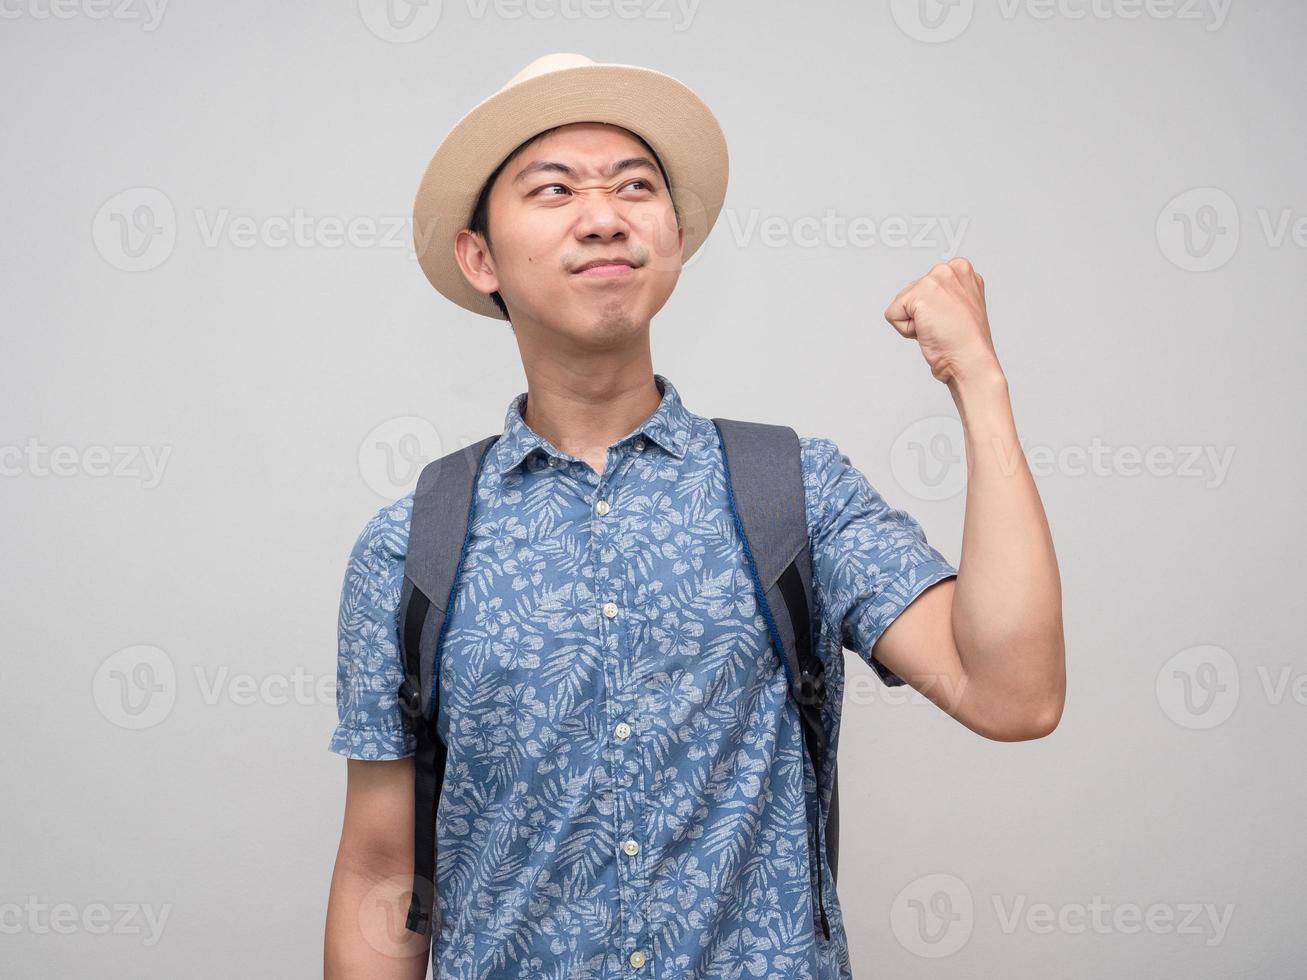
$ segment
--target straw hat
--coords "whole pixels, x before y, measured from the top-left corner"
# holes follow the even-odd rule
[[[688,260],[707,237],[722,207],[728,179],[728,153],[722,129],[707,105],[689,88],[669,75],[641,67],[596,62],[578,53],[552,53],[532,61],[497,92],[471,110],[446,134],[427,166],[417,192],[413,212],[415,245],[423,272],[439,292],[462,307],[493,318],[505,319],[491,298],[470,286],[456,262],[453,245],[458,232],[468,226],[478,194],[487,178],[516,147],[546,129],[577,122],[597,122],[617,125],[636,133],[652,147],[666,169],[685,232],[683,261]]]

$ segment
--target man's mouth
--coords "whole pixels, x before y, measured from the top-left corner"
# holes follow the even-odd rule
[[[574,271],[574,274],[587,277],[619,277],[629,275],[634,271],[634,265],[630,260],[623,257],[596,258],[587,262]]]

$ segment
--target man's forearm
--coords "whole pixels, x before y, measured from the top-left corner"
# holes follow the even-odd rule
[[[430,957],[429,943],[420,936],[405,929],[411,877],[398,873],[382,877],[359,870],[338,857],[331,884],[326,921],[324,952],[324,980],[425,980]]]
[[[1003,705],[1004,716],[1019,718],[1037,735],[1053,730],[1060,718],[1065,695],[1065,666],[1059,570],[1044,509],[1018,439],[1005,376],[996,362],[959,375],[949,385],[963,425],[968,472],[963,539],[952,608],[954,641],[965,668],[968,686]]]

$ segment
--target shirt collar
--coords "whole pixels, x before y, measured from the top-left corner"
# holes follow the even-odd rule
[[[640,435],[654,442],[678,459],[684,456],[691,430],[691,415],[684,405],[676,389],[666,377],[655,373],[653,377],[663,395],[659,405],[653,413],[618,443],[623,443]],[[523,419],[522,412],[527,395],[524,391],[511,400],[505,418],[504,430],[496,445],[499,474],[505,474],[515,468],[534,450],[539,448],[552,455],[564,459],[574,458],[562,452],[528,426]]]

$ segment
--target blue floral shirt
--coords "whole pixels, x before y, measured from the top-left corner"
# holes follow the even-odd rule
[[[654,414],[609,448],[603,473],[549,443],[524,423],[525,392],[515,397],[478,477],[474,526],[442,651],[437,730],[449,750],[437,815],[436,922],[432,944],[433,975],[443,978],[851,978],[846,932],[828,869],[824,880],[831,940],[823,938],[815,898],[818,851],[806,814],[814,779],[783,665],[770,641],[727,504],[718,436],[711,419],[690,412],[666,377],[654,375],[663,397]],[[883,631],[919,593],[957,571],[928,541],[910,514],[891,508],[830,439],[800,437],[818,621],[817,652],[823,659],[830,695],[823,713],[830,756],[837,752],[845,646],[859,654],[889,686],[903,683],[870,652]],[[381,508],[365,525],[348,559],[339,614],[338,715],[330,749],[355,759],[397,759],[415,751],[395,696],[403,676],[397,619],[412,504],[411,494]],[[822,813],[829,804],[831,763],[823,764]]]

